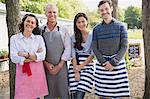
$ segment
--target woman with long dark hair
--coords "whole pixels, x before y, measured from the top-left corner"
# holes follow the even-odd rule
[[[47,84],[45,74],[43,63],[42,61],[45,59],[46,50],[44,41],[41,35],[40,34],[38,27],[38,19],[32,14],[26,14],[22,19],[22,21],[20,25],[19,26],[20,33],[17,34],[12,36],[10,40],[10,55],[12,62],[16,63],[16,73],[15,92],[15,99],[35,99],[39,97],[44,96],[48,94]]]
[[[72,98],[79,99],[83,99],[86,92],[90,93],[92,89],[93,81],[93,74],[94,68],[92,60],[93,58],[93,52],[91,48],[92,34],[93,33],[88,30],[88,19],[85,13],[79,13],[75,16],[74,21],[74,34],[72,38],[72,61],[69,67],[69,82],[70,90]]]

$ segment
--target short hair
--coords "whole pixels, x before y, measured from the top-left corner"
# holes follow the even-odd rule
[[[57,8],[58,11],[58,9],[57,4],[53,3],[48,3],[50,4],[47,4],[44,10],[45,10],[46,13],[48,7],[51,6],[53,6]]]
[[[101,0],[98,5],[99,8],[102,4],[107,3],[111,6],[110,7],[112,6],[112,1],[110,0]]]

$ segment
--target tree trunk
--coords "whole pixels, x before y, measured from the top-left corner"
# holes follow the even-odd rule
[[[118,19],[118,0],[112,0],[113,8],[113,13],[112,13],[114,18]]]
[[[150,99],[150,60],[149,62],[150,58],[150,0],[142,0],[142,16],[143,22],[142,20],[143,31],[144,45],[145,62],[145,88],[144,97],[142,98],[146,99]]]
[[[6,4],[6,19],[8,31],[9,43],[8,41],[9,51],[10,49],[10,45],[9,47],[10,43],[10,38],[13,34],[18,33],[18,23],[20,22],[19,11],[19,0],[5,0]],[[10,59],[9,64],[9,75],[11,76],[9,76],[10,92],[10,99],[14,99],[15,87],[15,64],[12,63]]]

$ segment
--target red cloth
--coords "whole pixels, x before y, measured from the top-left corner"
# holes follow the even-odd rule
[[[25,62],[22,68],[22,72],[24,73],[27,73],[28,76],[31,76],[32,74],[30,67],[30,62],[27,62],[26,64]]]

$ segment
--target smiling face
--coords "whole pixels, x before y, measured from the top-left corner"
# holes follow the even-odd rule
[[[81,31],[85,31],[87,27],[88,24],[86,19],[84,19],[86,18],[82,16],[78,18],[76,22],[76,24],[77,28]]]
[[[36,23],[36,19],[34,17],[30,16],[29,16],[25,19],[24,24],[24,31],[31,32],[35,29],[33,28],[35,28],[37,27]]]
[[[100,5],[98,9],[98,10],[100,14],[104,20],[110,19],[112,16],[113,7],[108,4],[109,3],[105,3],[101,5]]]
[[[53,23],[57,21],[58,11],[58,10],[57,6],[53,5],[47,5],[46,9],[45,10],[45,14],[47,18],[48,22]]]

